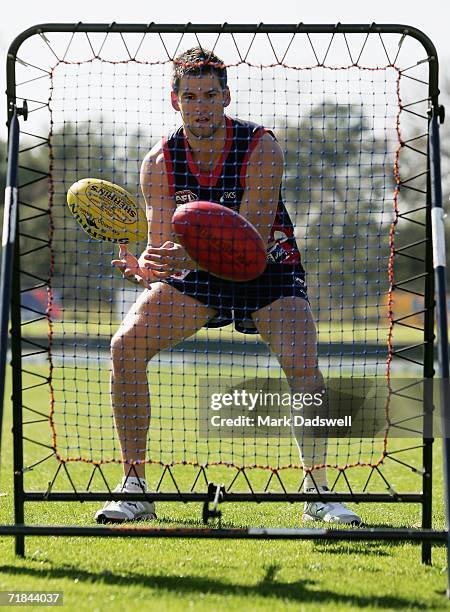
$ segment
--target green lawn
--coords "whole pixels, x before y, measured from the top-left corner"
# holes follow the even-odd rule
[[[0,590],[64,590],[65,609],[92,612],[96,610],[281,610],[370,610],[447,609],[445,550],[442,546],[433,548],[433,566],[421,565],[419,545],[400,543],[336,543],[289,541],[229,541],[115,539],[59,538],[27,538],[25,559],[15,558],[12,539],[0,538]],[[296,526],[300,525],[301,507],[293,504],[224,504],[224,525],[229,526]],[[31,524],[92,525],[97,504],[68,504],[42,503],[26,505],[26,518]],[[366,524],[414,527],[420,523],[420,508],[411,505],[365,504],[358,508]],[[2,522],[12,522],[12,447],[9,404],[3,438],[1,488],[8,495],[0,498]],[[157,525],[200,525],[201,508],[199,504],[190,505],[159,503]],[[435,444],[434,527],[443,529],[444,521],[440,444]],[[55,462],[50,459],[26,474],[26,489],[43,489],[54,474]],[[421,479],[411,471],[392,466],[391,478],[398,490],[418,490]],[[33,408],[46,412],[48,405],[46,387],[38,387],[27,392],[34,397]],[[35,438],[44,443],[48,441],[48,425],[43,422],[29,425]],[[26,453],[28,464],[46,454],[45,450],[35,445],[26,445]],[[188,484],[192,479],[192,468],[177,468],[181,480]],[[77,486],[85,481],[90,468],[83,466],[76,473]],[[69,394],[75,384],[68,368],[65,383]],[[36,376],[25,376],[25,387],[36,382]],[[87,391],[77,383],[77,392],[81,398]],[[105,380],[103,373],[98,382],[99,388],[104,388]],[[421,459],[413,453],[409,459],[413,464]],[[119,468],[111,466],[110,474],[113,479]],[[60,489],[69,490],[68,481],[62,481]],[[34,367],[35,374],[45,373],[43,368]],[[157,475],[150,469],[150,480]]]
[[[323,321],[318,323],[319,342],[326,343],[376,342],[386,345],[389,328],[388,319],[369,322],[365,326],[361,322],[347,321]],[[55,338],[82,336],[110,338],[119,325],[119,320],[111,322],[111,313],[106,313],[101,322],[90,320],[87,313],[85,320],[73,321],[69,320],[61,321],[55,320],[52,324],[52,331]],[[220,329],[202,329],[194,336],[199,340],[228,341],[245,342],[251,345],[259,339],[258,335],[250,335],[244,336],[240,333],[235,331],[231,324]],[[397,344],[412,344],[421,342],[423,338],[423,331],[396,325],[394,329],[394,339]],[[33,323],[24,329],[24,334],[29,338],[35,337],[46,338],[48,331],[48,325],[44,319]],[[90,318],[94,318],[91,313]]]

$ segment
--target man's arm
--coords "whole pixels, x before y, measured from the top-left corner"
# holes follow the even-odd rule
[[[160,141],[148,154],[142,164],[140,177],[141,187],[146,203],[146,214],[148,222],[148,235],[147,246],[139,259],[139,264],[142,268],[153,271],[159,278],[167,278],[178,270],[196,268],[196,265],[187,254],[184,248],[175,242],[172,226],[172,217],[176,208],[174,199],[170,192],[162,145]]]
[[[175,208],[174,200],[170,193],[161,141],[146,155],[143,161],[140,174],[140,182],[141,188],[146,204],[146,215],[148,222],[148,237],[147,246],[160,246],[165,242],[173,240],[171,221]]]
[[[120,270],[124,277],[147,287],[152,283],[171,275],[167,265],[161,265],[160,256],[156,256],[152,266],[148,266],[146,258],[149,248],[163,244],[172,245],[172,233],[171,220],[175,207],[173,200],[170,194],[166,172],[162,147],[160,142],[147,154],[141,166],[140,179],[141,188],[146,204],[146,215],[148,222],[148,230],[147,247],[140,256],[138,261],[136,256],[129,252],[125,246],[121,245],[119,251],[119,259],[113,260],[112,264]]]
[[[267,245],[278,206],[280,188],[284,166],[284,157],[280,145],[270,134],[266,133],[262,136],[251,155],[247,168],[245,180],[245,188],[239,212],[258,229],[264,241]]]

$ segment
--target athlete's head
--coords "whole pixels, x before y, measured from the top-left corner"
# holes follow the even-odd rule
[[[171,98],[173,108],[181,113],[183,124],[196,138],[210,138],[224,123],[224,109],[230,102],[230,93],[227,84],[227,73],[226,68],[222,61],[210,51],[195,47],[179,55],[174,61]]]

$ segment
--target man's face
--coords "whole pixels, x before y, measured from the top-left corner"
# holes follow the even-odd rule
[[[228,87],[223,90],[216,74],[212,73],[207,73],[203,75],[186,75],[180,80],[178,93],[172,91],[171,98],[173,108],[181,113],[183,124],[193,135],[199,138],[210,138],[224,123],[224,108],[230,104],[230,93]]]

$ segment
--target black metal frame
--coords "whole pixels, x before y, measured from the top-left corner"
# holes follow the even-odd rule
[[[423,462],[422,493],[354,493],[349,487],[349,493],[339,494],[339,500],[358,502],[403,502],[422,504],[422,530],[385,529],[361,529],[356,531],[319,529],[154,529],[140,528],[126,529],[52,526],[46,527],[24,525],[24,503],[30,501],[105,501],[111,499],[149,499],[147,494],[136,494],[96,493],[87,491],[52,492],[51,488],[41,492],[25,492],[23,484],[23,453],[20,292],[19,269],[13,268],[11,308],[13,389],[15,525],[0,526],[0,534],[16,536],[16,554],[24,555],[24,536],[29,535],[85,535],[165,537],[199,537],[341,539],[356,540],[377,539],[386,540],[401,539],[422,541],[422,561],[431,563],[431,546],[433,542],[448,542],[448,532],[432,530],[432,439],[423,439]],[[15,142],[19,129],[17,114],[25,114],[26,109],[17,109],[16,79],[15,70],[18,51],[23,42],[33,35],[54,32],[119,33],[214,33],[219,36],[226,33],[280,33],[337,34],[341,33],[378,34],[398,34],[411,37],[419,41],[427,53],[429,68],[429,97],[431,104],[429,127],[431,150],[428,160],[426,251],[425,255],[426,271],[424,340],[421,344],[397,350],[398,357],[415,362],[415,351],[423,352],[424,378],[431,378],[434,373],[434,309],[433,252],[431,226],[431,208],[443,208],[440,187],[438,118],[443,116],[438,100],[438,59],[434,45],[426,35],[416,28],[402,25],[316,25],[296,24],[292,25],[242,24],[197,25],[147,24],[43,24],[27,29],[14,40],[9,49],[7,63],[8,122],[10,129],[10,142]],[[156,491],[151,496],[151,500],[178,501],[203,501],[205,505],[204,518],[219,517],[218,502],[230,501],[277,502],[282,501],[295,502],[319,499],[318,495],[299,493],[259,493],[252,490],[251,485],[248,493],[234,493],[210,483],[200,467],[190,492],[165,493]],[[447,326],[445,300],[445,270],[441,265],[436,268],[439,322],[439,351],[441,367],[443,407],[449,416]],[[3,253],[2,280],[6,279],[12,265],[19,260],[17,240],[15,258],[10,248]],[[445,440],[446,478],[447,491],[450,491],[450,442],[448,434]],[[204,475],[208,490],[202,493],[193,491],[197,480]],[[10,147],[9,167],[11,174],[18,162]],[[3,291],[2,312],[7,312],[9,299],[8,292]],[[0,360],[4,365],[6,357],[6,342],[3,342]],[[323,494],[320,499],[337,500],[336,494]],[[12,208],[11,227],[15,227],[16,210]],[[168,471],[173,480],[170,468],[165,467],[161,481]],[[1,423],[3,393],[0,399],[0,425]],[[67,467],[63,463],[63,469],[71,482]],[[97,469],[101,471],[100,466],[94,466],[91,479]],[[424,420],[431,419],[431,414],[424,414]],[[55,479],[61,469],[60,463]],[[4,329],[2,316],[2,334]]]

